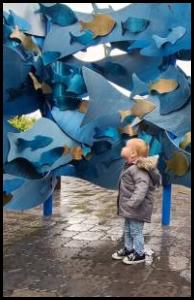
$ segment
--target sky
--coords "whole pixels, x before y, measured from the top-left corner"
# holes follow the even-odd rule
[[[81,52],[81,51],[75,54],[75,57],[85,61],[92,61],[99,60],[103,58],[104,58],[104,50],[103,45],[96,45],[98,46],[89,47],[86,52]],[[92,12],[93,8],[91,3],[63,3],[70,7],[75,11],[90,13]],[[123,8],[132,3],[96,3],[99,8],[107,8],[110,4],[114,10],[118,10]],[[189,76],[191,76],[191,61],[183,61],[177,60],[177,65]],[[10,6],[16,9],[17,9],[17,3],[7,3],[9,4],[4,3],[4,9],[10,8]],[[130,95],[130,92],[124,89],[113,84],[116,88],[117,88],[123,93],[128,96]],[[122,51],[115,49],[111,52],[111,56],[120,54],[123,52]],[[35,116],[40,116],[41,115],[37,112],[31,114]],[[27,3],[23,3],[24,7],[28,4]],[[32,3],[32,5],[34,4],[36,3]]]

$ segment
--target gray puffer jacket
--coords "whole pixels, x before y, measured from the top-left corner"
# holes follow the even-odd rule
[[[147,222],[151,222],[151,217],[153,208],[154,196],[156,187],[160,185],[160,175],[157,166],[158,157],[154,156],[151,157],[141,158],[134,164],[130,164],[126,163],[120,175],[119,182],[119,191],[117,200],[118,208],[118,213],[120,216],[137,220]]]

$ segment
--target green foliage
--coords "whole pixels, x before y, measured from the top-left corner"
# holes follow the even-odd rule
[[[37,120],[35,117],[19,116],[15,116],[17,117],[12,118],[9,120],[8,121],[11,125],[21,131],[25,131],[33,127],[33,126]]]

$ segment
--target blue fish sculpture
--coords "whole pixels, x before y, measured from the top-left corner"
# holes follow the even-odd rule
[[[182,37],[183,37],[186,32],[186,29],[182,26],[178,26],[169,30],[171,32],[166,36],[168,37],[161,37],[157,35],[152,35],[152,37],[155,42],[157,47],[159,48],[163,46],[167,43],[175,44],[177,40],[178,40]]]
[[[16,140],[19,153],[21,151],[22,151],[27,148],[31,148],[32,151],[36,151],[34,150],[45,147],[49,145],[53,140],[52,138],[45,136],[38,135],[32,140],[28,141],[22,138],[19,138]]]
[[[71,32],[69,32],[70,38],[70,44],[75,43],[79,43],[85,46],[89,46],[97,44],[96,40],[93,40],[93,34],[90,30],[86,30],[85,32],[84,30],[84,33],[78,36],[76,36]]]
[[[9,14],[5,12],[4,13],[4,18],[7,24],[8,25],[13,27],[18,26],[21,31],[29,31],[31,27],[31,25],[24,19],[15,14],[12,10],[9,10]]]
[[[147,28],[150,23],[151,22],[145,19],[132,17],[128,17],[126,21],[125,22],[121,22],[122,30],[122,35],[124,35],[126,31],[131,32],[129,33],[137,34],[143,31]]]
[[[35,12],[37,13],[41,13],[49,18],[53,24],[56,24],[62,26],[66,26],[71,25],[77,22],[78,21],[76,16],[74,12],[66,5],[58,3],[54,5],[50,6],[46,6],[40,3],[39,2],[40,8],[40,9]]]

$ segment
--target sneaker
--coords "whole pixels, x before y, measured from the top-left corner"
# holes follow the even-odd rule
[[[123,248],[119,250],[113,254],[112,253],[112,258],[116,260],[122,260],[124,257],[129,256],[132,254],[133,254],[134,250],[129,251],[125,248]]]
[[[138,253],[133,253],[133,255],[129,255],[124,257],[123,262],[125,264],[137,264],[145,261],[145,254],[141,255],[136,254]]]

